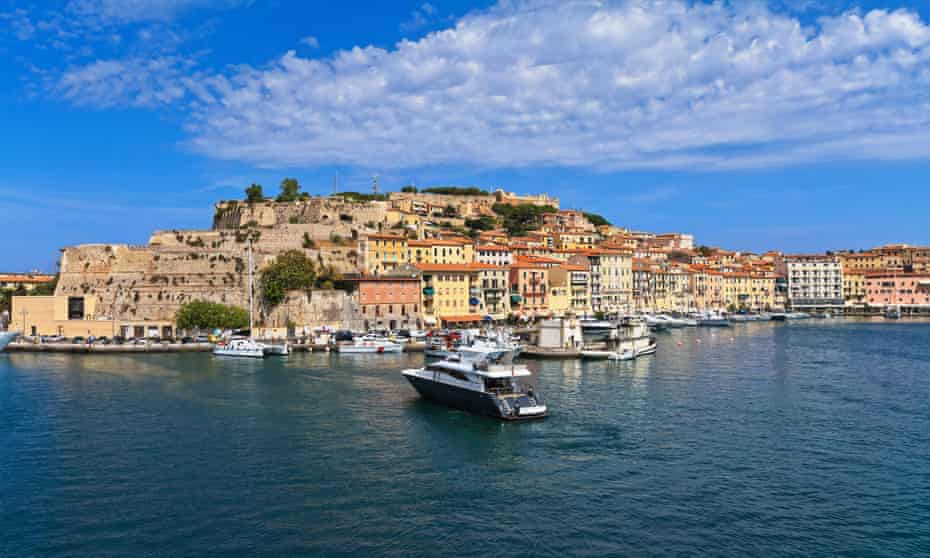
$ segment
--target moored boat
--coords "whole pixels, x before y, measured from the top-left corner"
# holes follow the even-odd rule
[[[633,350],[616,351],[608,350],[586,349],[581,351],[582,358],[588,360],[599,360],[620,361],[633,360],[637,356]]]
[[[0,332],[0,352],[4,351],[10,343],[20,336],[20,332]]]
[[[264,358],[265,353],[261,345],[249,339],[233,339],[226,343],[220,344],[214,347],[213,352],[214,356],[233,357],[258,358]]]
[[[497,360],[469,359],[456,354],[446,360],[432,363],[422,368],[405,370],[401,372],[422,397],[469,412],[509,421],[537,419],[547,416],[547,407],[531,387],[523,384],[522,379],[532,375],[525,365],[514,364],[507,354]]]
[[[356,338],[352,344],[347,344],[337,345],[336,351],[342,354],[369,354],[398,353],[402,352],[404,346],[390,340],[374,336],[367,335],[360,338]]]

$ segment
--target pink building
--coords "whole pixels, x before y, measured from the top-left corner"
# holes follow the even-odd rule
[[[355,280],[358,287],[356,295],[358,304],[366,328],[409,329],[421,327],[420,312],[420,280],[418,276],[363,276]]]
[[[866,274],[866,300],[869,305],[876,306],[899,305],[903,307],[930,307],[930,273],[897,273],[881,272]]]

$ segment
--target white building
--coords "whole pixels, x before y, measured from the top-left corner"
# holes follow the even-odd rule
[[[787,278],[788,296],[788,303],[792,308],[833,307],[840,307],[844,306],[843,275],[841,262],[838,257],[825,255],[796,255],[784,256],[778,263],[779,271]]]
[[[505,246],[488,244],[490,245],[477,245],[475,252],[475,258],[478,263],[499,266],[510,266],[513,262],[513,256],[509,247]]]

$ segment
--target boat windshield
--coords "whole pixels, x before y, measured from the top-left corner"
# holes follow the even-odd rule
[[[497,393],[518,393],[522,392],[520,383],[516,378],[510,377],[503,378],[484,378],[486,392]]]

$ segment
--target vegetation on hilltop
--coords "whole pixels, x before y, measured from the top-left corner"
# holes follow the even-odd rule
[[[388,197],[384,194],[374,194],[376,193],[368,194],[351,191],[341,192],[334,194],[350,201],[366,202],[375,201],[386,201]]]
[[[546,213],[555,213],[559,210],[551,206],[539,206],[531,204],[525,204],[513,205],[497,203],[492,208],[495,213],[501,217],[504,227],[510,236],[521,236],[530,231],[539,229],[542,223],[541,216]]]
[[[223,329],[241,329],[247,327],[249,323],[249,313],[246,309],[202,300],[195,300],[181,305],[176,314],[176,323],[179,330],[211,330],[216,328]]]
[[[611,223],[608,220],[599,214],[584,212],[584,216],[594,225],[598,227],[606,225],[610,227]]]
[[[300,192],[301,187],[296,178],[286,178],[281,181],[280,188],[281,192],[276,199],[277,202],[291,202],[300,200],[309,199],[309,194],[305,192]]]
[[[12,296],[46,296],[53,295],[56,288],[59,276],[56,274],[53,280],[47,283],[43,283],[36,285],[33,289],[29,290],[21,285],[15,289],[4,289],[0,290],[0,312],[11,310]]]
[[[472,196],[488,196],[492,195],[488,191],[474,187],[441,186],[443,187],[430,187],[419,191],[422,193],[428,193],[449,195]]]
[[[245,191],[246,197],[246,201],[251,204],[264,201],[265,197],[263,192],[263,188],[260,184],[252,183]]]
[[[400,191],[404,193],[417,193],[418,191],[417,187],[412,185],[406,185],[402,187]]]

